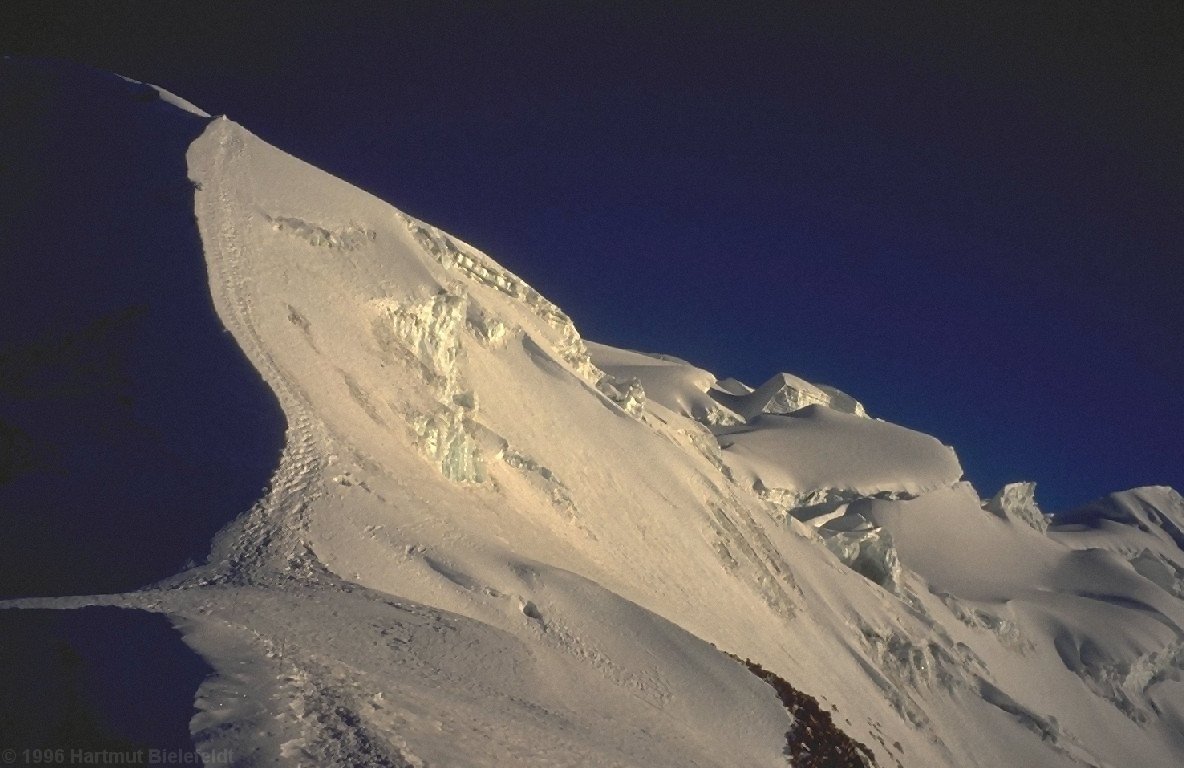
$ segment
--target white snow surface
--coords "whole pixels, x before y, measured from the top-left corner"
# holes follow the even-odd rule
[[[738,478],[764,488],[785,489],[802,495],[830,489],[860,496],[887,494],[915,496],[951,485],[963,476],[955,452],[932,437],[887,422],[859,417],[818,405],[810,405],[788,415],[762,414],[750,420],[747,424],[720,430],[718,434],[725,460]]]
[[[817,405],[860,416],[868,416],[862,404],[848,395],[830,386],[812,384],[792,374],[782,372],[775,375],[755,390],[738,397],[722,398],[726,402],[730,402],[736,410],[749,419],[761,414],[790,414],[812,405]]]
[[[818,700],[840,728],[872,749],[880,766],[1169,766],[1184,763],[1184,503],[1172,489],[1135,489],[1054,521],[1048,532],[1013,513],[1024,499],[990,510],[965,481],[954,452],[934,438],[865,415],[856,400],[787,375],[756,391],[679,360],[585,343],[562,311],[482,252],[271,146],[221,116],[187,150],[212,302],[220,318],[280,401],[288,424],[284,454],[265,493],[217,536],[208,562],[136,592],[107,596],[13,600],[6,607],[125,606],[166,613],[217,672],[199,690],[191,730],[199,746],[229,748],[243,764],[451,766],[783,766],[791,719],[769,687],[721,651],[751,658]],[[896,568],[890,583],[875,583],[855,569],[861,540],[867,555]],[[785,385],[819,398],[786,399]]]
[[[155,91],[161,101],[176,107],[193,115],[204,118],[210,118],[211,115],[190,102],[159,86],[130,78],[129,77],[119,76],[123,81],[137,85],[142,85]]]

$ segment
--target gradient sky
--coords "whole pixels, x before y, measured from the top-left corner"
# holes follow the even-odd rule
[[[985,496],[1007,481],[1034,480],[1046,510],[1076,505],[1108,491],[1146,484],[1184,485],[1184,317],[1184,6],[1176,2],[1102,5],[1076,2],[1030,4],[912,3],[905,9],[837,4],[718,4],[717,11],[651,11],[643,4],[326,4],[316,11],[281,11],[279,5],[133,2],[6,3],[0,13],[2,52],[65,57],[164,86],[213,113],[225,113],[270,142],[489,252],[567,310],[588,339],[671,354],[754,385],[783,369],[855,394],[876,415],[935,435],[957,448],[969,478]]]

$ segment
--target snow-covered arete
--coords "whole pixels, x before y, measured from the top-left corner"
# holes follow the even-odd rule
[[[274,392],[287,418],[286,447],[266,492],[217,535],[209,561],[137,592],[103,597],[9,601],[5,607],[73,607],[96,602],[165,613],[216,672],[199,690],[193,738],[259,764],[786,766],[786,739],[806,739],[772,687],[726,653],[749,659],[809,695],[882,766],[1168,766],[1184,758],[1183,504],[1171,489],[1139,489],[1045,524],[1027,486],[1011,486],[986,504],[963,479],[954,451],[931,437],[872,418],[849,396],[784,374],[754,390],[681,361],[585,343],[566,314],[486,254],[272,147],[225,117],[211,119],[186,156],[214,307],[226,328]]]

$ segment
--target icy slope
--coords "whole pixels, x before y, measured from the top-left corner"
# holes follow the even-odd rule
[[[789,753],[805,766],[820,723],[808,707],[788,713],[779,689],[724,652],[751,659],[818,703],[840,729],[869,747],[878,765],[1174,765],[1181,755],[1182,602],[1104,543],[1104,529],[1042,531],[1011,514],[1023,498],[990,510],[964,482],[954,453],[935,439],[867,416],[849,398],[786,375],[755,391],[680,361],[586,344],[566,314],[484,253],[264,143],[229,119],[211,119],[185,153],[213,306],[226,329],[277,397],[287,421],[285,448],[266,490],[249,509],[217,506],[209,514],[235,520],[216,536],[208,563],[131,594],[10,602],[40,608],[108,604],[166,613],[216,672],[200,689],[192,729],[199,748],[228,748],[245,764],[786,766]],[[1180,519],[1167,493],[1146,499],[1140,520]],[[113,80],[88,84],[102,103],[118,91]],[[1171,554],[1161,536],[1154,552]]]

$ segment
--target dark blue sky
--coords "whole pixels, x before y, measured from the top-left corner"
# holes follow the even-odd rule
[[[911,4],[906,10],[832,4],[719,4],[717,11],[651,11],[616,3],[613,11],[582,4],[327,4],[313,13],[245,4],[81,3],[6,5],[0,16],[5,51],[67,57],[165,86],[213,113],[226,113],[265,139],[484,249],[568,310],[587,338],[674,355],[756,385],[780,369],[841,387],[863,400],[873,414],[934,434],[957,448],[970,479],[986,495],[1008,480],[1035,479],[1043,505],[1053,510],[1136,484],[1184,485],[1184,318],[1184,7],[1178,3],[1102,4]]]

